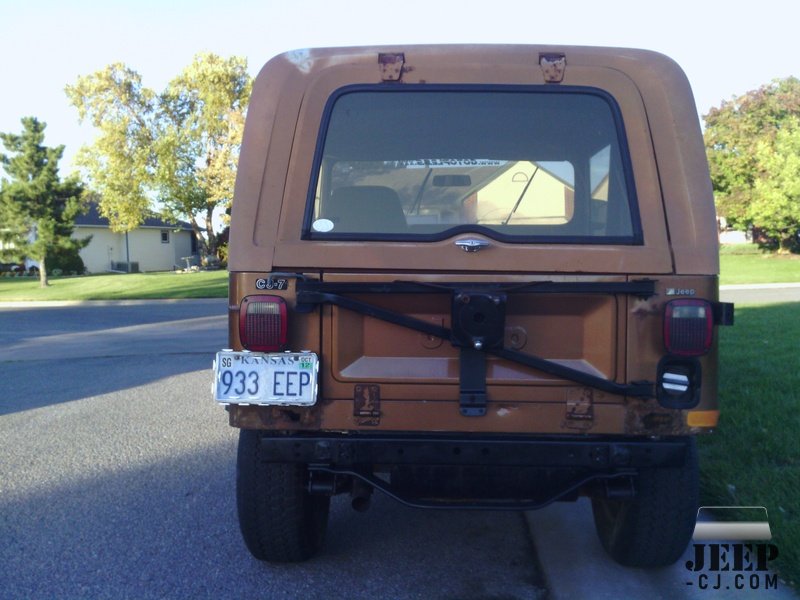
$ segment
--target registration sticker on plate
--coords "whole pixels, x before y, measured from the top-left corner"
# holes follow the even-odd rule
[[[282,405],[309,406],[315,404],[317,396],[318,358],[316,354],[307,352],[295,353],[259,353],[228,351],[217,352],[214,364],[214,395],[217,403],[228,404]]]

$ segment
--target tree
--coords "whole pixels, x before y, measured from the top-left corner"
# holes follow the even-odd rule
[[[75,252],[89,243],[90,238],[79,240],[71,238],[75,218],[81,208],[80,199],[83,189],[79,181],[73,177],[61,182],[58,173],[58,163],[63,154],[64,146],[49,148],[43,145],[46,124],[32,117],[22,118],[23,132],[18,135],[8,133],[0,134],[0,139],[9,154],[0,154],[0,162],[10,179],[3,179],[0,185],[0,235],[3,243],[0,252],[4,258],[19,261],[29,257],[39,262],[40,283],[43,288],[48,285],[46,264],[47,256],[54,253],[71,251]]]
[[[77,84],[66,89],[69,100],[78,108],[80,120],[89,118],[100,134],[94,144],[84,149],[79,158],[100,198],[100,212],[108,218],[114,231],[127,231],[137,226],[150,214],[150,198],[158,200],[163,218],[173,222],[184,219],[190,222],[205,254],[217,254],[218,236],[213,227],[213,215],[218,208],[223,214],[232,199],[236,165],[251,82],[244,59],[236,57],[225,59],[210,53],[198,54],[191,64],[159,95],[144,87],[138,74],[124,65],[116,64],[94,74],[79,78]]]
[[[783,250],[797,247],[797,234],[800,229],[800,186],[798,182],[798,157],[800,150],[800,79],[787,78],[762,87],[712,109],[706,116],[705,141],[718,210],[735,227],[742,229],[752,226],[760,229],[769,238],[777,240]]]
[[[143,86],[139,75],[121,63],[116,63],[90,76],[80,78],[75,86],[67,86],[67,93],[71,101],[78,109],[80,121],[88,119],[100,132],[93,145],[81,148],[75,162],[85,169],[98,202],[100,215],[109,220],[110,228],[118,233],[131,231],[140,225],[148,215],[150,204],[148,193],[151,187],[156,111],[156,99],[154,93]]]

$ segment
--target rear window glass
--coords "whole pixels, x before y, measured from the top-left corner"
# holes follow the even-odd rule
[[[340,91],[329,103],[317,152],[304,237],[314,239],[442,239],[458,233],[477,232],[499,240],[530,242],[642,243],[621,120],[612,99],[598,90],[560,91],[540,87],[486,89],[401,86],[386,89],[362,88]]]

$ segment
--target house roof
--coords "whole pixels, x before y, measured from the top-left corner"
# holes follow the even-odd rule
[[[77,216],[74,222],[76,226],[101,227],[110,227],[108,219],[100,215],[97,203],[90,203],[85,213]],[[152,216],[145,219],[140,228],[176,229],[192,231],[192,227],[190,223],[184,221],[168,222],[161,218],[156,216]]]

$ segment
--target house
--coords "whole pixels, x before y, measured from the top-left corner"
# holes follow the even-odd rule
[[[87,212],[76,218],[72,238],[83,238],[92,235],[90,243],[79,252],[88,273],[100,273],[108,271],[127,271],[126,264],[130,260],[132,272],[165,271],[199,264],[198,244],[190,224],[186,222],[168,223],[157,217],[147,218],[142,225],[126,234],[113,232],[110,228],[108,220],[100,215],[96,204],[91,204]]]

